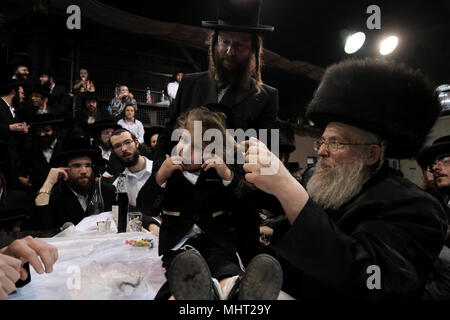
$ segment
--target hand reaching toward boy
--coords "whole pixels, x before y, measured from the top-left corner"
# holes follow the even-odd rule
[[[156,182],[157,182],[159,186],[161,186],[171,177],[172,173],[176,170],[180,170],[180,171],[184,170],[184,167],[182,161],[182,157],[178,156],[174,156],[170,157],[171,156],[167,155],[165,160],[158,171],[156,175]]]
[[[214,154],[211,154],[211,157],[206,158],[201,166],[205,172],[211,168],[214,168],[219,176],[224,180],[227,181],[231,181],[233,178],[233,173],[220,157]]]

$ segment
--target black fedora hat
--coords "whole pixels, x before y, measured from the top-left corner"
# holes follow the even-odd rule
[[[291,153],[296,150],[295,143],[295,138],[293,128],[291,124],[287,121],[281,120],[279,120],[279,150],[280,152]]]
[[[155,134],[162,134],[160,133],[164,132],[164,127],[156,126],[152,126],[154,127],[146,128],[144,130],[146,135],[148,135],[150,137],[154,135]]]
[[[287,167],[287,169],[291,172],[293,172],[298,171],[303,169],[304,168],[300,167],[298,162],[288,162]]]
[[[109,162],[103,158],[101,153],[99,149],[91,146],[89,139],[81,137],[70,137],[62,141],[61,152],[54,155],[55,164],[59,166],[64,166],[66,161],[72,158],[86,156],[91,158],[92,162],[98,165],[105,165]]]
[[[39,74],[38,74],[39,76],[46,75],[50,78],[50,77],[54,77],[55,73],[54,72],[51,68],[43,68],[39,70]]]
[[[421,150],[418,154],[416,160],[420,167],[424,170],[426,170],[428,166],[432,164],[436,157],[445,153],[448,153],[450,156],[450,134],[439,138],[434,141],[431,146],[426,147]]]
[[[9,78],[4,78],[0,80],[0,94],[4,94],[8,93],[11,89],[26,85],[27,84],[23,81],[20,81],[15,79]]]
[[[95,92],[83,92],[82,95],[82,99],[83,103],[88,100],[96,100],[97,102],[101,100],[100,99],[96,94]]]
[[[30,67],[30,62],[28,58],[22,58],[18,57],[11,59],[11,60],[8,64],[9,71],[12,73],[19,67],[22,66]],[[8,75],[11,76],[13,75]]]
[[[55,114],[49,113],[45,113],[47,114],[38,114],[34,115],[29,119],[29,123],[32,128],[34,127],[46,125],[61,125],[64,123],[64,119],[60,118],[58,118]]]
[[[38,93],[48,98],[50,98],[51,94],[50,92],[50,88],[49,88],[45,86],[40,85],[36,85],[32,87],[30,91],[32,95],[32,93]]]
[[[106,118],[107,119],[103,119],[96,121],[88,126],[88,129],[91,135],[92,136],[96,134],[105,129],[111,128],[115,130],[122,128],[114,119]]]
[[[145,133],[144,136],[144,140],[145,144],[149,145],[150,147],[151,143],[151,137],[156,134],[161,134],[167,130],[166,128],[159,126],[155,126],[148,128],[144,128]]]
[[[260,16],[262,0],[219,0],[218,13],[218,17],[217,21],[202,21],[202,26],[208,28],[217,30],[241,32],[254,33],[265,33],[274,31],[274,27],[260,24]]]

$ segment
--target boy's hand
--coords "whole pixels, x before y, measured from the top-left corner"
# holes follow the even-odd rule
[[[184,170],[184,167],[182,163],[182,157],[178,156],[176,156],[170,157],[170,156],[166,154],[166,158],[165,160],[158,171],[156,175],[156,181],[160,187],[161,186],[170,178],[170,177],[175,170]]]
[[[210,154],[212,156],[204,160],[204,162],[201,167],[202,167],[205,172],[211,168],[214,168],[219,176],[224,180],[227,181],[231,181],[233,178],[233,173],[224,162],[223,159],[218,156],[214,154]]]

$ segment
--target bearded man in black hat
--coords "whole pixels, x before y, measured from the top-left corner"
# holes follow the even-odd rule
[[[11,67],[13,75],[12,74],[12,79],[14,79],[20,81],[27,81],[29,76],[28,62],[25,61],[20,59],[16,59],[11,62]]]
[[[36,207],[36,216],[41,223],[41,228],[47,230],[61,228],[65,222],[70,222],[77,225],[85,216],[111,210],[114,191],[114,187],[107,183],[104,183],[102,178],[96,179],[96,166],[106,164],[98,149],[91,147],[88,139],[80,138],[71,138],[64,141],[62,145],[62,151],[56,155],[55,163],[60,166],[51,169],[46,180],[40,189],[35,200]]]
[[[105,171],[102,173],[104,178],[112,178],[120,174],[124,170],[124,166],[120,163],[120,159],[114,155],[110,141],[110,137],[114,131],[121,128],[112,118],[104,119],[97,121],[90,125],[89,129],[91,138],[93,138],[93,145],[99,148],[103,158],[108,164],[104,167]]]
[[[433,177],[433,182],[434,192],[432,194],[438,198],[446,211],[447,215],[447,221],[450,221],[450,136],[444,136],[435,140],[431,145],[426,147],[421,150],[417,157],[417,161],[423,171],[432,173]],[[430,277],[430,281],[427,283],[425,291],[425,299],[442,300],[450,300],[450,294],[450,227],[447,230],[447,239],[439,255],[439,259],[435,263],[435,268],[434,272]]]
[[[417,299],[422,297],[427,276],[431,271],[444,242],[447,226],[444,209],[437,200],[411,182],[401,177],[383,163],[385,156],[401,159],[415,157],[441,110],[433,88],[421,74],[406,67],[392,63],[367,59],[345,61],[328,68],[307,110],[308,118],[325,131],[315,145],[319,158],[313,175],[305,188],[294,179],[280,161],[257,139],[251,138],[246,155],[246,180],[279,199],[287,216],[284,234],[279,228],[274,231],[272,246],[283,267],[285,290],[296,298],[345,298],[368,299],[397,298]],[[258,161],[249,161],[255,156]]]
[[[97,121],[110,118],[110,116],[106,110],[102,107],[98,96],[96,96],[94,92],[85,92],[82,96],[82,104],[81,109],[77,111],[75,115],[73,131],[80,135],[87,137],[90,133],[90,126]]]
[[[32,138],[31,143],[25,147],[25,157],[18,168],[19,174],[19,180],[23,186],[35,194],[45,181],[54,163],[54,158],[61,150],[61,140],[58,135],[59,129],[65,120],[59,119],[54,115],[50,113],[36,115],[32,118],[30,123],[32,134]]]
[[[169,111],[169,123],[168,127],[170,131],[178,116],[190,109],[218,102],[225,105],[230,109],[233,119],[229,119],[234,123],[233,129],[277,129],[278,99],[278,90],[263,83],[261,73],[263,45],[261,35],[272,32],[275,28],[258,23],[262,0],[237,1],[233,0],[220,0],[218,11],[218,21],[203,21],[202,26],[213,30],[209,44],[209,71],[184,75],[178,89],[175,101],[171,105]],[[161,134],[158,142],[157,157],[164,157],[164,153],[170,153],[170,133]]]
[[[16,108],[18,104],[24,101],[24,97],[23,83],[13,79],[6,79],[0,82],[0,141],[5,147],[0,154],[0,160],[6,162],[9,169],[5,174],[8,183],[11,188],[15,188],[17,184],[17,178],[16,165],[17,161],[20,157],[20,151],[18,146],[22,144],[24,139],[24,134],[28,134],[29,125],[21,120]]]
[[[58,112],[57,107],[52,107],[51,109],[49,103],[50,95],[50,91],[48,87],[42,86],[36,86],[31,89],[31,98],[33,106],[33,114],[45,114],[47,113],[58,114]]]
[[[144,139],[145,144],[149,147],[150,151],[150,155],[149,159],[154,160],[155,152],[156,147],[158,142],[158,138],[161,133],[163,133],[164,129],[163,127],[155,126],[148,128],[144,128],[145,132]]]
[[[417,157],[417,161],[421,168],[433,174],[434,187],[443,206],[446,209],[448,222],[450,219],[450,136],[443,136],[434,141],[431,146],[426,147],[421,150]],[[448,236],[447,242],[447,246],[450,246],[450,240]],[[447,235],[450,235],[449,231]]]
[[[39,78],[41,86],[48,88],[51,96],[48,103],[50,107],[56,109],[58,114],[66,118],[72,117],[72,111],[70,98],[68,94],[68,90],[63,86],[56,84],[54,75],[52,71],[48,69],[40,71],[40,78]]]

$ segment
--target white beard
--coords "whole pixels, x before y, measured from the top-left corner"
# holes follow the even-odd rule
[[[371,175],[370,169],[366,166],[363,158],[362,157],[350,163],[342,166],[330,166],[323,163],[324,159],[319,159],[316,167],[316,171],[307,184],[307,190],[312,200],[319,204],[325,209],[337,209],[354,197],[361,191],[363,185]]]

